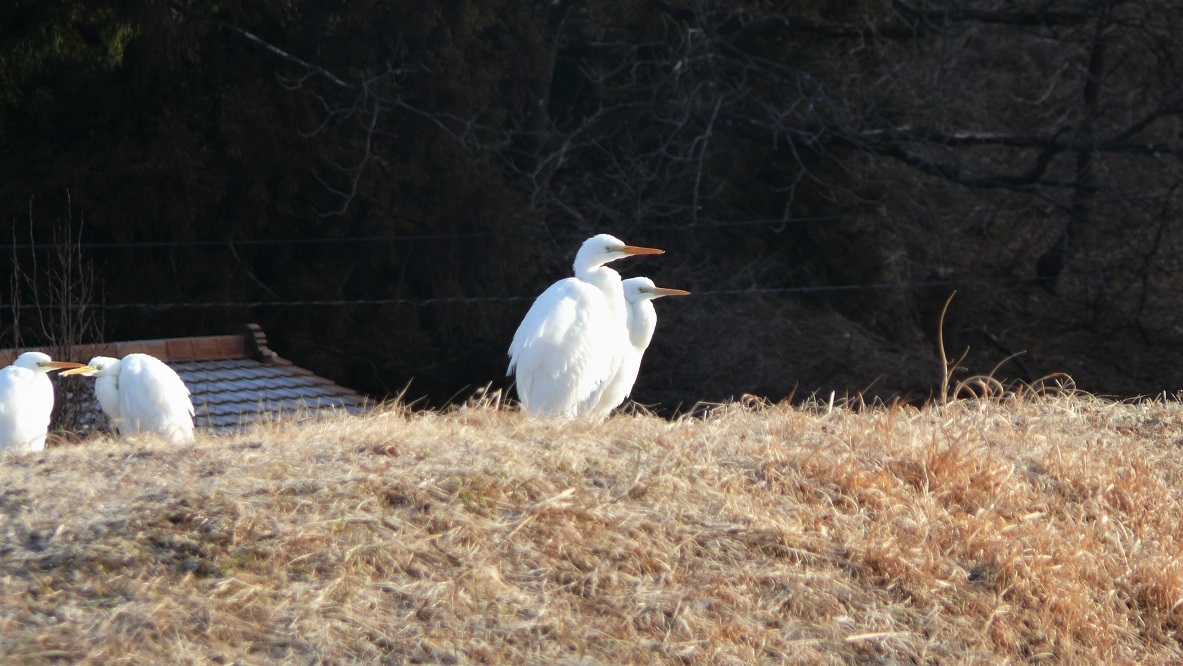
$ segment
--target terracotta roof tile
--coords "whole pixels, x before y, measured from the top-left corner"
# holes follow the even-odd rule
[[[143,340],[139,341],[121,342],[117,343],[118,357],[121,358],[131,353],[145,353],[156,357],[167,362],[169,359],[167,342],[164,340]]]
[[[65,360],[75,360],[79,362],[87,362],[91,359],[98,356],[114,356],[118,354],[117,344],[98,344],[94,345],[84,346],[85,352],[76,356],[77,357]]]
[[[167,352],[166,357],[168,361],[187,361],[196,359],[193,348],[193,338],[175,338],[164,341]]]

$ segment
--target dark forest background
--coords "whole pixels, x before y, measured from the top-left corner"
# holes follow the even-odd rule
[[[958,290],[944,327],[950,356],[969,346],[966,370],[1024,382],[1065,371],[1084,389],[1120,396],[1175,391],[1183,364],[1183,274],[1180,269],[1183,130],[1183,5],[1166,0],[750,2],[705,0],[323,2],[96,0],[17,0],[0,6],[0,239],[13,269],[2,315],[6,338],[40,345],[65,327],[75,337],[111,340],[228,333],[258,321],[280,354],[350,387],[381,397],[402,390],[432,406],[464,397],[490,381],[503,387],[508,342],[534,296],[568,272],[578,242],[599,231],[668,250],[665,256],[619,261],[614,267],[696,295],[657,302],[660,324],[633,397],[669,406],[755,394],[777,399],[832,391],[925,398],[939,385],[936,325],[947,295]]]

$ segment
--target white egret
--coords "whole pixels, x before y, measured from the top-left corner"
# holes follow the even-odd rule
[[[657,287],[648,277],[635,277],[623,281],[622,285],[627,307],[627,327],[628,337],[624,344],[623,359],[619,368],[609,382],[591,413],[595,418],[604,418],[629,396],[638,375],[643,355],[651,341],[657,324],[657,315],[651,300],[665,296],[686,296],[691,292],[683,290]]]
[[[54,388],[47,374],[54,370],[81,367],[80,363],[60,362],[52,361],[49,355],[39,352],[27,352],[20,355],[11,365],[0,370],[0,450],[39,451],[44,449],[54,403]]]
[[[554,283],[536,299],[517,330],[509,350],[510,362],[507,374],[515,374],[517,391],[524,412],[533,416],[555,416],[573,418],[587,414],[598,402],[601,393],[623,359],[622,348],[625,331],[626,308],[620,275],[604,264],[631,255],[662,254],[660,249],[631,246],[608,234],[600,234],[585,241],[576,255],[573,267],[575,276]]]
[[[118,433],[124,436],[142,432],[153,433],[174,443],[185,443],[193,440],[194,434],[193,418],[194,410],[188,389],[178,375],[165,363],[148,354],[132,353],[120,360],[102,356],[93,358],[88,365],[65,371],[63,375],[95,376],[95,394]]]

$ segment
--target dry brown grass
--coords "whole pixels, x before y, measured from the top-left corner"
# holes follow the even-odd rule
[[[729,404],[700,419],[614,418],[602,425],[539,423],[489,406],[413,415],[396,408],[375,415],[304,425],[278,423],[243,436],[201,439],[194,447],[107,441],[0,459],[0,655],[4,663],[568,663],[801,663],[1164,662],[1183,658],[1183,568],[1180,564],[1183,414],[1178,402],[1121,404],[1080,396],[861,410]]]

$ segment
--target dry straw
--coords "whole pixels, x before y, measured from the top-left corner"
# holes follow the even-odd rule
[[[1183,571],[1179,564],[1182,416],[1177,402],[1114,403],[1076,394],[952,402],[940,408],[725,405],[693,420],[622,416],[601,425],[539,423],[487,401],[451,412],[411,414],[397,406],[369,416],[306,424],[274,423],[242,436],[201,439],[195,446],[105,441],[0,459],[0,657],[4,663],[700,663],[704,664],[803,663],[1164,662],[1183,658],[1178,632],[1183,619]]]

